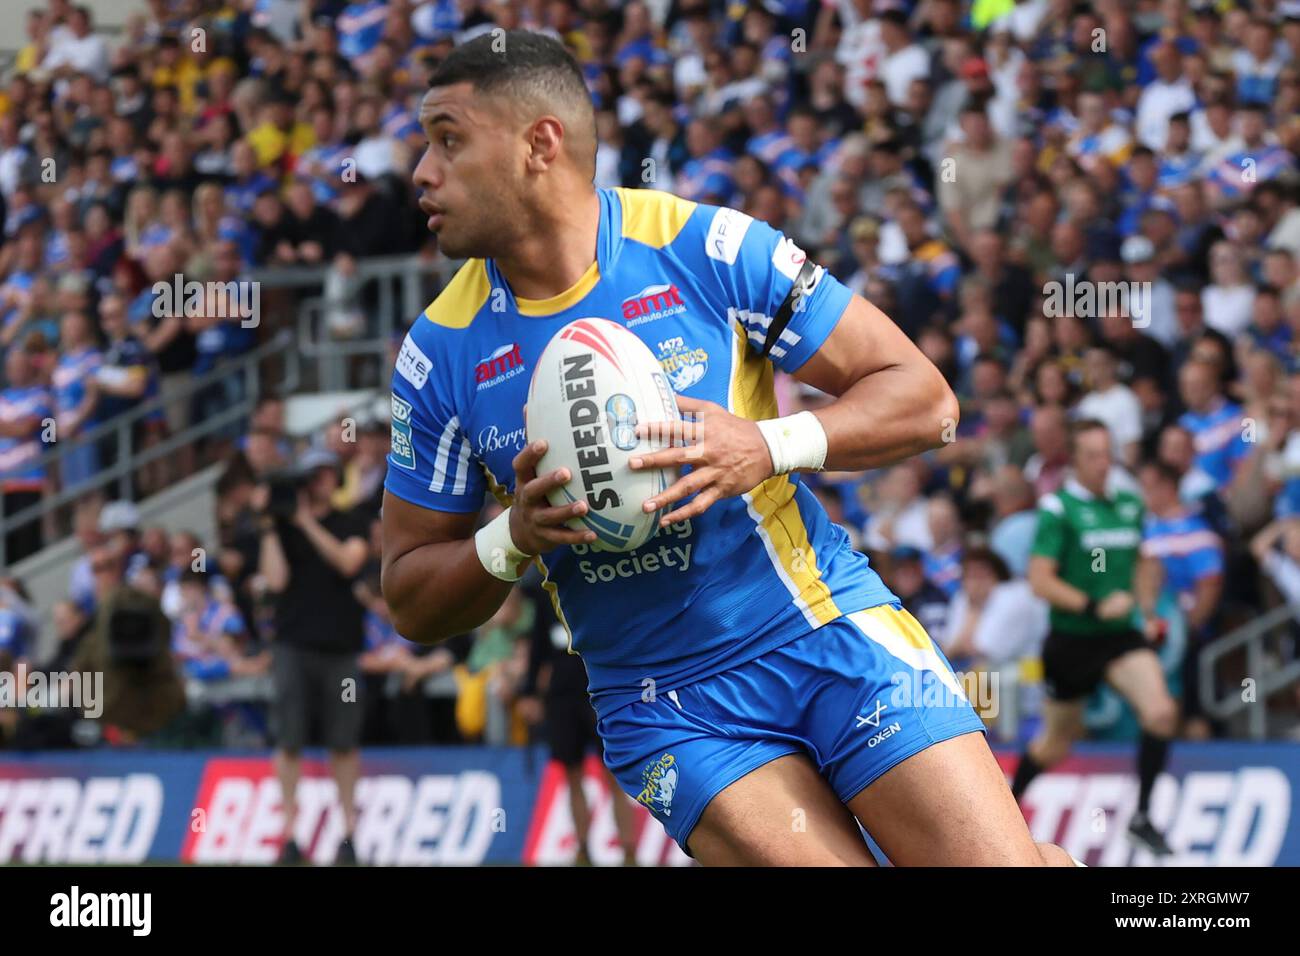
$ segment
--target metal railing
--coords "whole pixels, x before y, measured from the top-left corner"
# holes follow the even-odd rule
[[[342,280],[327,266],[290,266],[255,271],[250,277],[264,288],[315,292],[298,301],[296,325],[297,339],[302,356],[313,363],[314,384],[319,391],[339,391],[357,386],[349,378],[349,360],[370,358],[383,365],[394,336],[405,323],[413,322],[460,265],[460,261],[431,260],[416,254],[357,259],[353,274]],[[368,292],[374,292],[375,304],[367,311],[371,320],[361,335],[338,335],[329,325],[330,312],[353,310]]]
[[[1300,657],[1271,669],[1268,644],[1278,636],[1285,638],[1300,619],[1300,605],[1283,605],[1272,610],[1206,645],[1199,653],[1200,701],[1207,714],[1221,720],[1230,720],[1245,711],[1249,736],[1257,740],[1265,739],[1269,735],[1267,701],[1270,696],[1300,681]],[[1246,658],[1246,675],[1254,681],[1253,695],[1244,694],[1241,687],[1228,686],[1221,697],[1216,694],[1216,675],[1220,661],[1244,648]]]
[[[188,382],[174,393],[157,396],[109,420],[86,429],[73,438],[51,442],[39,460],[47,470],[68,455],[114,436],[117,460],[88,479],[43,496],[40,501],[12,515],[0,517],[0,567],[7,567],[7,535],[15,529],[40,520],[91,492],[117,484],[123,497],[131,498],[133,476],[141,467],[165,458],[247,417],[261,396],[261,362],[274,358],[282,360],[283,376],[275,388],[281,396],[300,389],[308,376],[317,390],[334,391],[346,388],[347,361],[354,357],[369,357],[383,363],[402,319],[414,320],[461,263],[410,254],[357,259],[354,272],[345,280],[331,280],[332,269],[329,265],[277,267],[255,270],[247,277],[265,289],[304,292],[331,290],[335,295],[311,294],[297,303],[293,327],[282,329],[261,346]],[[232,375],[246,376],[240,399],[153,446],[136,450],[133,440],[135,426],[146,417],[192,396]],[[378,300],[365,337],[336,338],[324,320],[329,309],[354,307],[372,290]]]
[[[208,372],[192,379],[174,393],[154,397],[113,418],[88,428],[71,439],[53,441],[39,459],[46,470],[75,451],[95,446],[111,436],[116,442],[116,459],[112,465],[99,469],[93,477],[43,496],[39,502],[0,520],[0,567],[7,567],[7,536],[12,530],[46,518],[58,509],[83,498],[87,494],[117,483],[122,497],[131,498],[133,474],[144,466],[167,457],[248,416],[261,394],[261,363],[271,358],[283,358],[283,377],[276,387],[282,394],[296,389],[300,378],[299,359],[291,331],[283,330],[268,341],[239,357],[227,360]],[[201,391],[234,375],[243,375],[245,384],[241,398],[211,415],[154,445],[139,449],[134,447],[135,426],[144,419],[175,403],[189,400]]]

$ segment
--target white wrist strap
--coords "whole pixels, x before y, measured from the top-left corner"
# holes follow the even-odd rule
[[[475,535],[475,543],[479,560],[488,573],[503,581],[514,582],[520,580],[519,565],[533,557],[516,548],[510,533],[510,509],[506,508],[501,514],[485,525]]]
[[[773,463],[774,474],[785,474],[801,469],[819,471],[824,467],[827,451],[827,439],[824,429],[816,416],[811,411],[803,411],[790,416],[757,422],[758,427],[768,447]]]

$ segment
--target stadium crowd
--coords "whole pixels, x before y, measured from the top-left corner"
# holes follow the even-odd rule
[[[155,282],[240,280],[284,266],[318,267],[320,290],[340,287],[366,256],[436,252],[414,204],[409,174],[425,144],[415,117],[428,73],[455,43],[495,28],[543,30],[563,40],[582,67],[598,110],[597,186],[666,189],[693,200],[733,206],[782,230],[814,259],[893,318],[949,378],[963,409],[940,450],[878,473],[815,475],[817,494],[959,667],[1024,669],[1045,629],[1045,610],[1024,580],[1038,500],[1067,481],[1068,422],[1090,417],[1109,427],[1116,459],[1113,482],[1141,493],[1148,512],[1143,552],[1165,563],[1168,619],[1184,640],[1168,667],[1193,736],[1225,732],[1196,706],[1197,653],[1209,641],[1282,599],[1300,601],[1300,4],[1291,0],[913,0],[661,0],[149,0],[118,36],[101,35],[87,7],[51,0],[27,13],[25,39],[0,90],[0,491],[6,516],[88,481],[118,460],[116,439],[86,443],[51,466],[50,419],[61,441],[157,399],[134,427],[135,448],[149,449],[245,397],[245,377],[231,372],[192,394],[188,383],[235,361],[291,321],[293,299],[251,327],[212,296],[182,314],[159,307]],[[389,435],[383,421],[295,436],[286,431],[284,396],[262,394],[247,421],[139,469],[132,486],[138,499],[211,462],[224,462],[214,540],[150,525],[110,485],[85,494],[69,511],[8,531],[9,565],[71,530],[84,552],[57,607],[33,609],[18,578],[0,583],[0,665],[60,669],[87,655],[124,590],[149,595],[167,620],[148,705],[109,722],[108,740],[265,739],[265,708],[239,698],[185,710],[183,687],[266,676],[288,628],[282,590],[269,585],[257,528],[272,506],[268,477],[297,462],[300,499],[277,517],[313,541],[312,524],[360,547],[332,568],[349,583],[330,640],[367,674],[367,742],[525,739],[562,659],[548,602],[531,581],[480,631],[434,650],[404,642],[389,623],[378,587],[378,513]],[[338,339],[375,336],[375,317],[359,307],[328,325]],[[813,407],[825,397],[782,379],[783,408]],[[39,625],[54,629],[53,658],[35,660]],[[0,713],[0,741],[15,739],[16,717]],[[41,741],[72,739],[65,727],[42,730]]]

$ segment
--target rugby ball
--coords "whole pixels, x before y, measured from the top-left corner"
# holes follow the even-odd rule
[[[675,479],[674,469],[631,470],[627,459],[669,446],[665,435],[636,436],[636,426],[641,423],[670,422],[680,419],[673,390],[652,352],[636,335],[615,322],[599,318],[583,318],[565,325],[547,344],[535,366],[529,387],[525,419],[527,441],[546,440],[549,446],[538,467],[538,475],[565,467],[573,475],[567,485],[551,492],[550,502],[557,507],[584,499],[590,508],[586,514],[569,522],[574,529],[588,528],[598,536],[593,545],[610,551],[630,551],[647,542],[656,533],[663,510],[648,514],[642,511],[643,503],[668,487]]]

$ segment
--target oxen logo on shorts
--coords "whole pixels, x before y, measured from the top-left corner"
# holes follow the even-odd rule
[[[674,755],[666,753],[657,760],[646,767],[642,775],[643,787],[637,798],[638,802],[666,817],[671,816],[671,806],[678,781],[678,770]]]

